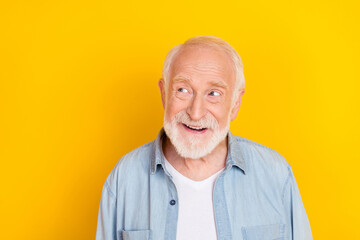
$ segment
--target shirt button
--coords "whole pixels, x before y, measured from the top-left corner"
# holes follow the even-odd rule
[[[176,201],[175,200],[171,200],[170,203],[170,205],[175,205],[176,203]]]

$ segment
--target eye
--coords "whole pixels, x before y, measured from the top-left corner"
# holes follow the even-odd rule
[[[221,95],[220,92],[216,91],[212,91],[208,94],[211,96],[220,96]]]
[[[188,93],[189,91],[187,89],[183,88],[179,88],[178,91],[179,92]]]

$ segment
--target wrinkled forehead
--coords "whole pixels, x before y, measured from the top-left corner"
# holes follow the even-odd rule
[[[173,61],[171,65],[170,74],[170,79],[171,79],[180,73],[188,70],[192,70],[206,73],[210,74],[212,73],[217,74],[226,79],[231,79],[235,77],[235,70],[233,61],[227,52],[217,47],[203,46],[186,46],[178,52]]]

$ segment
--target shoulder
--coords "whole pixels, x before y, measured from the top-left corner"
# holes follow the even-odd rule
[[[266,146],[251,140],[238,136],[234,136],[237,143],[246,156],[254,158],[264,161],[264,163],[273,164],[277,164],[286,167],[290,166],[289,165],[283,156],[277,152],[277,151]]]
[[[238,136],[234,136],[237,147],[242,155],[246,163],[247,172],[252,173],[266,177],[273,178],[275,177],[284,181],[288,176],[291,170],[291,168],[289,164],[283,156],[273,149],[251,140]]]
[[[117,163],[113,171],[127,171],[138,170],[139,168],[146,167],[151,162],[149,162],[154,153],[154,141],[152,141],[131,151],[122,157]]]
[[[150,172],[151,160],[154,155],[154,141],[148,143],[133,150],[120,158],[111,172],[108,176],[105,183],[108,187],[110,191],[116,195],[116,192],[118,192],[120,187],[125,187],[128,185],[134,184],[138,181],[143,181],[143,179],[146,179]]]

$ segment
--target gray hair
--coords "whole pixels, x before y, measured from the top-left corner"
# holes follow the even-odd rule
[[[163,66],[162,74],[165,84],[166,92],[168,87],[170,70],[172,63],[175,58],[181,51],[183,49],[187,46],[203,46],[215,48],[223,51],[228,54],[232,61],[233,61],[235,73],[236,81],[235,86],[234,93],[238,93],[240,89],[241,90],[245,88],[245,80],[243,72],[243,66],[242,61],[239,55],[233,47],[228,43],[220,38],[213,36],[198,36],[189,39],[183,44],[176,45],[169,51],[165,59]]]

